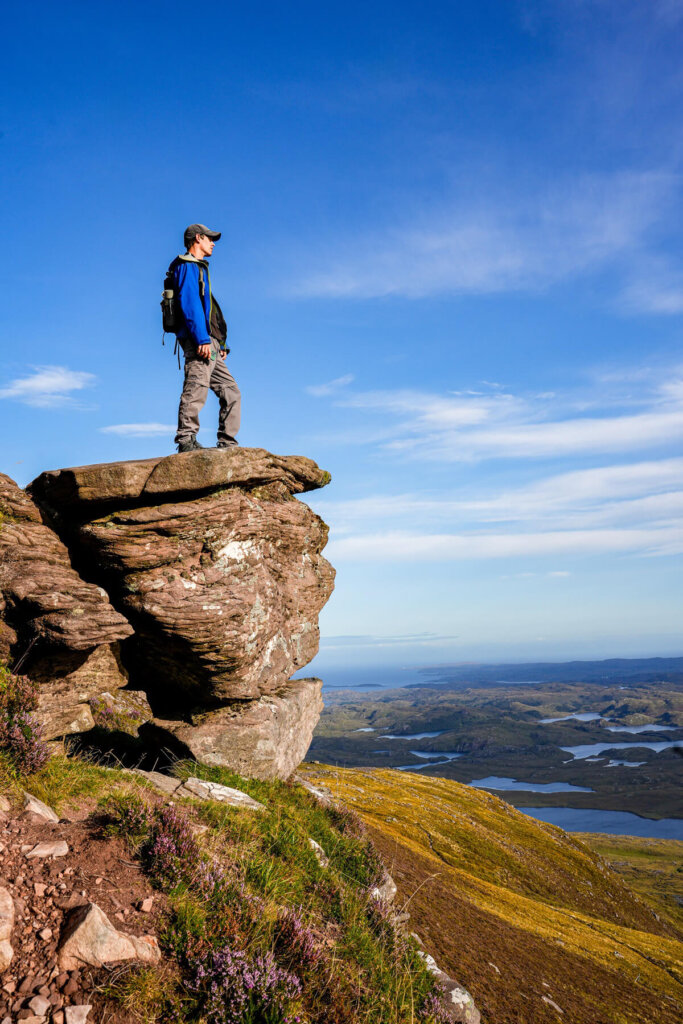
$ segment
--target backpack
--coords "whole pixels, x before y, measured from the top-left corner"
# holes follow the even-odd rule
[[[182,326],[182,315],[176,302],[175,291],[175,280],[172,262],[165,276],[161,302],[163,334],[170,333],[177,333]],[[230,351],[225,345],[227,334],[227,326],[219,304],[216,298],[212,295],[209,331],[211,337],[215,338],[226,351]],[[205,288],[205,282],[203,266],[199,266],[199,287],[200,295],[204,298]]]
[[[173,271],[170,266],[166,273],[163,286],[161,306],[162,316],[162,326],[163,334],[170,333],[175,333],[178,326],[176,305],[175,298],[175,284]]]

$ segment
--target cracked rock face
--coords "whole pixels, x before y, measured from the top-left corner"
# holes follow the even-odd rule
[[[127,683],[118,658],[118,641],[132,634],[132,627],[112,605],[102,587],[85,582],[72,567],[68,550],[53,531],[43,523],[40,512],[29,496],[4,474],[0,474],[0,660],[11,666],[23,658],[20,670],[40,684],[40,701],[38,714],[46,739],[92,726],[87,698],[101,691],[119,688]]]
[[[29,489],[93,581],[106,589],[114,605],[132,623],[136,634],[126,645],[125,660],[138,684],[145,689],[162,724],[199,759],[265,778],[289,774],[304,755],[321,708],[320,681],[288,683],[289,677],[315,657],[319,643],[318,615],[333,590],[334,571],[321,554],[327,540],[327,525],[294,495],[325,485],[330,476],[304,457],[279,457],[261,449],[238,448],[225,450],[210,449],[158,459],[66,469],[42,474]],[[236,739],[249,735],[251,746]]]

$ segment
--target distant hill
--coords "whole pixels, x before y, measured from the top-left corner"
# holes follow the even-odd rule
[[[399,888],[398,903],[410,912],[412,925],[442,968],[452,973],[472,994],[484,1020],[497,1024],[541,1024],[554,1019],[581,1024],[678,1024],[683,1008],[683,936],[671,919],[665,920],[659,903],[654,907],[633,892],[602,858],[567,832],[525,816],[497,797],[446,779],[417,776],[384,770],[334,768],[308,763],[299,770],[316,785],[324,785],[363,817]]]
[[[658,681],[683,682],[683,657],[641,659],[616,658],[597,661],[539,662],[504,664],[458,664],[424,668],[425,683],[415,685],[455,687],[459,688],[464,685],[492,685],[537,682],[585,682],[610,684],[620,680],[625,683],[640,684]]]

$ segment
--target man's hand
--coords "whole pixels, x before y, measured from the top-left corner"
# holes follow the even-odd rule
[[[225,361],[227,354],[227,353],[224,349],[220,349],[219,352],[219,356],[221,360],[221,361]]]
[[[197,346],[197,354],[200,359],[209,360],[211,353],[211,344],[203,344]]]

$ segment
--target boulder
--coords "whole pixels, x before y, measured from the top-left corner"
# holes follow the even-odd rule
[[[199,760],[258,778],[288,777],[304,756],[322,707],[320,681],[289,679],[318,653],[318,615],[333,589],[334,570],[321,554],[327,540],[327,525],[294,495],[325,485],[330,477],[310,460],[299,456],[276,456],[262,449],[235,448],[226,450],[212,449],[155,459],[71,468],[41,474],[28,489],[94,583],[106,589],[114,606],[134,625],[135,635],[124,643],[123,656],[133,685],[143,688],[157,717],[140,727],[145,737],[172,743]],[[105,688],[112,715],[123,696],[101,686],[83,696],[91,719],[97,720]]]
[[[58,815],[46,804],[38,798],[28,792],[24,792],[24,796],[23,813],[33,819],[42,821],[55,823],[59,821]]]
[[[140,778],[144,779],[154,787],[165,794],[171,796],[181,787],[182,783],[180,779],[152,770],[151,771],[138,768],[122,770],[125,772],[136,775]]]
[[[120,932],[113,926],[105,914],[96,904],[89,903],[73,910],[69,916],[60,939],[58,950],[58,965],[61,971],[77,970],[85,965],[101,967],[109,963],[127,960],[136,960],[149,964],[156,964],[161,958],[156,938],[152,936],[137,937]]]
[[[393,903],[397,893],[397,886],[390,874],[386,872],[381,882],[371,889],[370,895],[377,900],[388,905]]]
[[[89,703],[95,725],[108,731],[124,732],[137,738],[140,725],[153,718],[153,713],[144,692],[127,689],[122,689],[112,693],[104,692],[90,698]]]
[[[322,847],[318,842],[309,836],[308,841],[309,845],[320,867],[324,869],[329,866],[329,858]]]
[[[81,1004],[77,1005],[66,1006],[64,1010],[66,1024],[85,1024],[88,1016],[92,1008],[91,1004]]]
[[[317,617],[332,591],[334,571],[321,554],[329,532],[320,518],[292,495],[324,485],[330,477],[304,457],[279,457],[260,449],[205,450],[154,460],[75,468],[42,474],[29,488],[98,583],[106,588],[117,608],[134,624],[136,635],[127,653],[157,705],[204,708],[272,693],[317,653],[319,637]]]
[[[68,844],[62,840],[41,842],[37,844],[26,853],[27,859],[56,858],[66,856],[69,851]]]
[[[15,911],[14,902],[8,890],[4,888],[0,888],[0,971],[6,970],[10,965],[13,955],[13,949],[10,942],[14,925],[15,915]]]
[[[203,800],[215,800],[233,807],[258,811],[266,811],[265,806],[242,791],[217,783],[192,777],[186,780],[176,791],[174,796],[181,797],[197,798]]]
[[[118,642],[132,633],[132,627],[112,605],[102,587],[85,582],[72,566],[68,550],[51,528],[44,523],[37,505],[8,477],[0,473],[0,661],[12,665],[21,660],[21,670],[39,684],[39,707],[37,716],[45,739],[76,731],[91,723],[87,699],[93,693],[122,686],[126,681],[118,656]]]
[[[323,705],[321,695],[322,681],[313,678],[286,681],[277,692],[256,700],[239,702],[193,717],[191,722],[155,719],[153,724],[161,746],[165,743],[164,734],[171,734],[197,761],[227,767],[241,775],[260,779],[289,778],[302,760],[308,748]]]
[[[446,1017],[458,1024],[480,1024],[481,1016],[470,993],[440,969],[431,955],[418,949],[418,954],[423,960],[427,968],[435,977],[439,985],[440,993],[438,1000],[441,1009]]]

